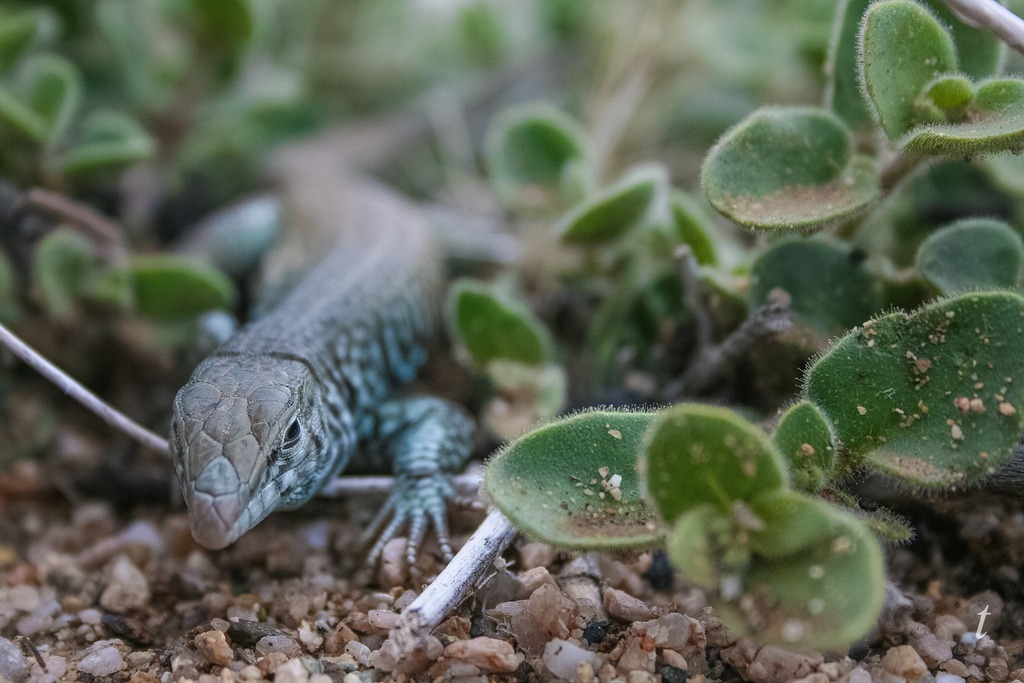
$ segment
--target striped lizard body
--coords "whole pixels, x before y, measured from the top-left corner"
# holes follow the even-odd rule
[[[339,163],[323,154],[305,153],[285,164],[283,193],[291,241],[277,251],[277,271],[293,268],[299,255],[322,254],[321,258],[270,312],[246,326],[200,364],[175,399],[171,441],[175,467],[188,507],[193,537],[207,548],[224,548],[275,509],[299,507],[349,464],[391,465],[397,484],[370,533],[378,535],[368,560],[375,563],[385,543],[405,529],[408,533],[407,558],[412,564],[427,529],[433,526],[447,559],[452,555],[447,539],[446,501],[453,496],[450,478],[468,459],[473,423],[460,407],[433,397],[395,397],[397,388],[412,379],[424,360],[437,320],[441,262],[429,231],[415,209],[381,187],[348,174]]]

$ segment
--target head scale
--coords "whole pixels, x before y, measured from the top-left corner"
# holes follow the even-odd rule
[[[308,367],[300,361],[275,357],[212,356],[201,364],[175,398],[171,437],[172,457],[188,510],[193,537],[202,545],[212,549],[225,548],[279,506],[294,506],[306,501],[342,463],[338,464],[341,439],[321,439],[326,430],[318,385]]]

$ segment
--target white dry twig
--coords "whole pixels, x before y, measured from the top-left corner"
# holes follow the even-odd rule
[[[944,0],[946,4],[958,19],[973,27],[988,29],[1013,49],[1024,54],[1024,20],[994,0]]]
[[[0,343],[10,349],[13,354],[42,375],[66,394],[95,414],[108,425],[123,432],[145,446],[160,452],[169,453],[169,445],[166,439],[137,423],[127,416],[111,406],[43,357],[4,326],[0,324]]]
[[[415,650],[423,637],[431,632],[475,590],[479,582],[493,566],[495,561],[514,538],[518,531],[500,511],[492,510],[477,530],[450,562],[427,588],[402,612],[400,622],[389,634],[390,648],[395,648],[399,657],[407,656]]]

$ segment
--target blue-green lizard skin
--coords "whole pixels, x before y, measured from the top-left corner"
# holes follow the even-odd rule
[[[293,508],[307,502],[325,483],[351,465],[391,465],[397,484],[369,534],[377,536],[367,561],[375,563],[387,541],[406,531],[408,562],[413,563],[426,532],[433,527],[446,560],[452,557],[447,535],[446,502],[454,496],[450,477],[464,466],[470,451],[473,423],[462,408],[436,397],[396,397],[398,387],[412,379],[424,360],[437,322],[441,259],[417,210],[383,188],[322,163],[311,166],[303,160],[284,179],[285,220],[293,243],[278,250],[279,270],[289,270],[298,255],[321,254],[320,259],[270,312],[249,324],[200,364],[175,399],[171,442],[175,468],[188,507],[192,535],[202,545],[215,550],[227,546],[277,508]]]

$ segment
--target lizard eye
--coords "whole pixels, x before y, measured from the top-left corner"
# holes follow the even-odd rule
[[[285,434],[284,440],[280,446],[284,449],[291,449],[299,443],[301,436],[301,428],[298,420],[294,420],[289,426]]]

